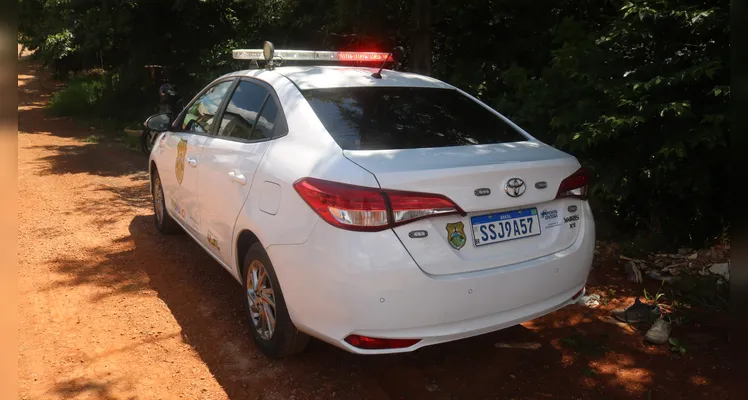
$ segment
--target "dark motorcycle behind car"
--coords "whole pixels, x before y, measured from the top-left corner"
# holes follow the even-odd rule
[[[179,97],[175,86],[169,83],[164,83],[159,88],[159,99],[158,114],[167,114],[169,117],[169,123],[173,122],[174,118],[180,110],[182,105],[182,101]],[[156,140],[160,132],[148,128],[148,127],[145,121],[141,137],[141,146],[143,151],[146,155],[150,155]]]

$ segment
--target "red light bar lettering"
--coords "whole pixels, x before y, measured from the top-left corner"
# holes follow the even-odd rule
[[[338,52],[338,60],[353,61],[379,61],[392,60],[388,53],[361,52]]]

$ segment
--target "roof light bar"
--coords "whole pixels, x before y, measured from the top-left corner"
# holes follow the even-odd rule
[[[273,55],[273,59],[279,59],[285,61],[297,60],[298,61],[346,61],[373,62],[394,61],[389,53],[379,52],[360,52],[318,51],[296,50],[274,50]],[[265,60],[263,49],[235,49],[232,53],[234,59],[241,60]]]

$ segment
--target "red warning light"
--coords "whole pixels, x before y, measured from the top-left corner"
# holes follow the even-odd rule
[[[338,52],[338,59],[348,61],[379,61],[392,60],[388,53],[364,52]]]

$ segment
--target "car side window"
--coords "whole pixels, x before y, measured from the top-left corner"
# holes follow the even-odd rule
[[[264,134],[264,129],[255,129],[258,120],[258,116],[269,93],[265,87],[248,81],[240,81],[229,102],[223,114],[219,130],[219,135],[228,136],[250,140],[258,140],[267,138]]]
[[[280,134],[276,130],[276,121],[278,118],[279,108],[275,100],[272,96],[268,96],[255,128],[255,136],[259,136],[265,138],[271,138]]]
[[[194,102],[192,104],[187,111],[181,125],[182,130],[191,132],[202,133],[209,133],[212,127],[215,123],[215,116],[229,88],[234,81],[228,81],[220,82],[209,89]]]

